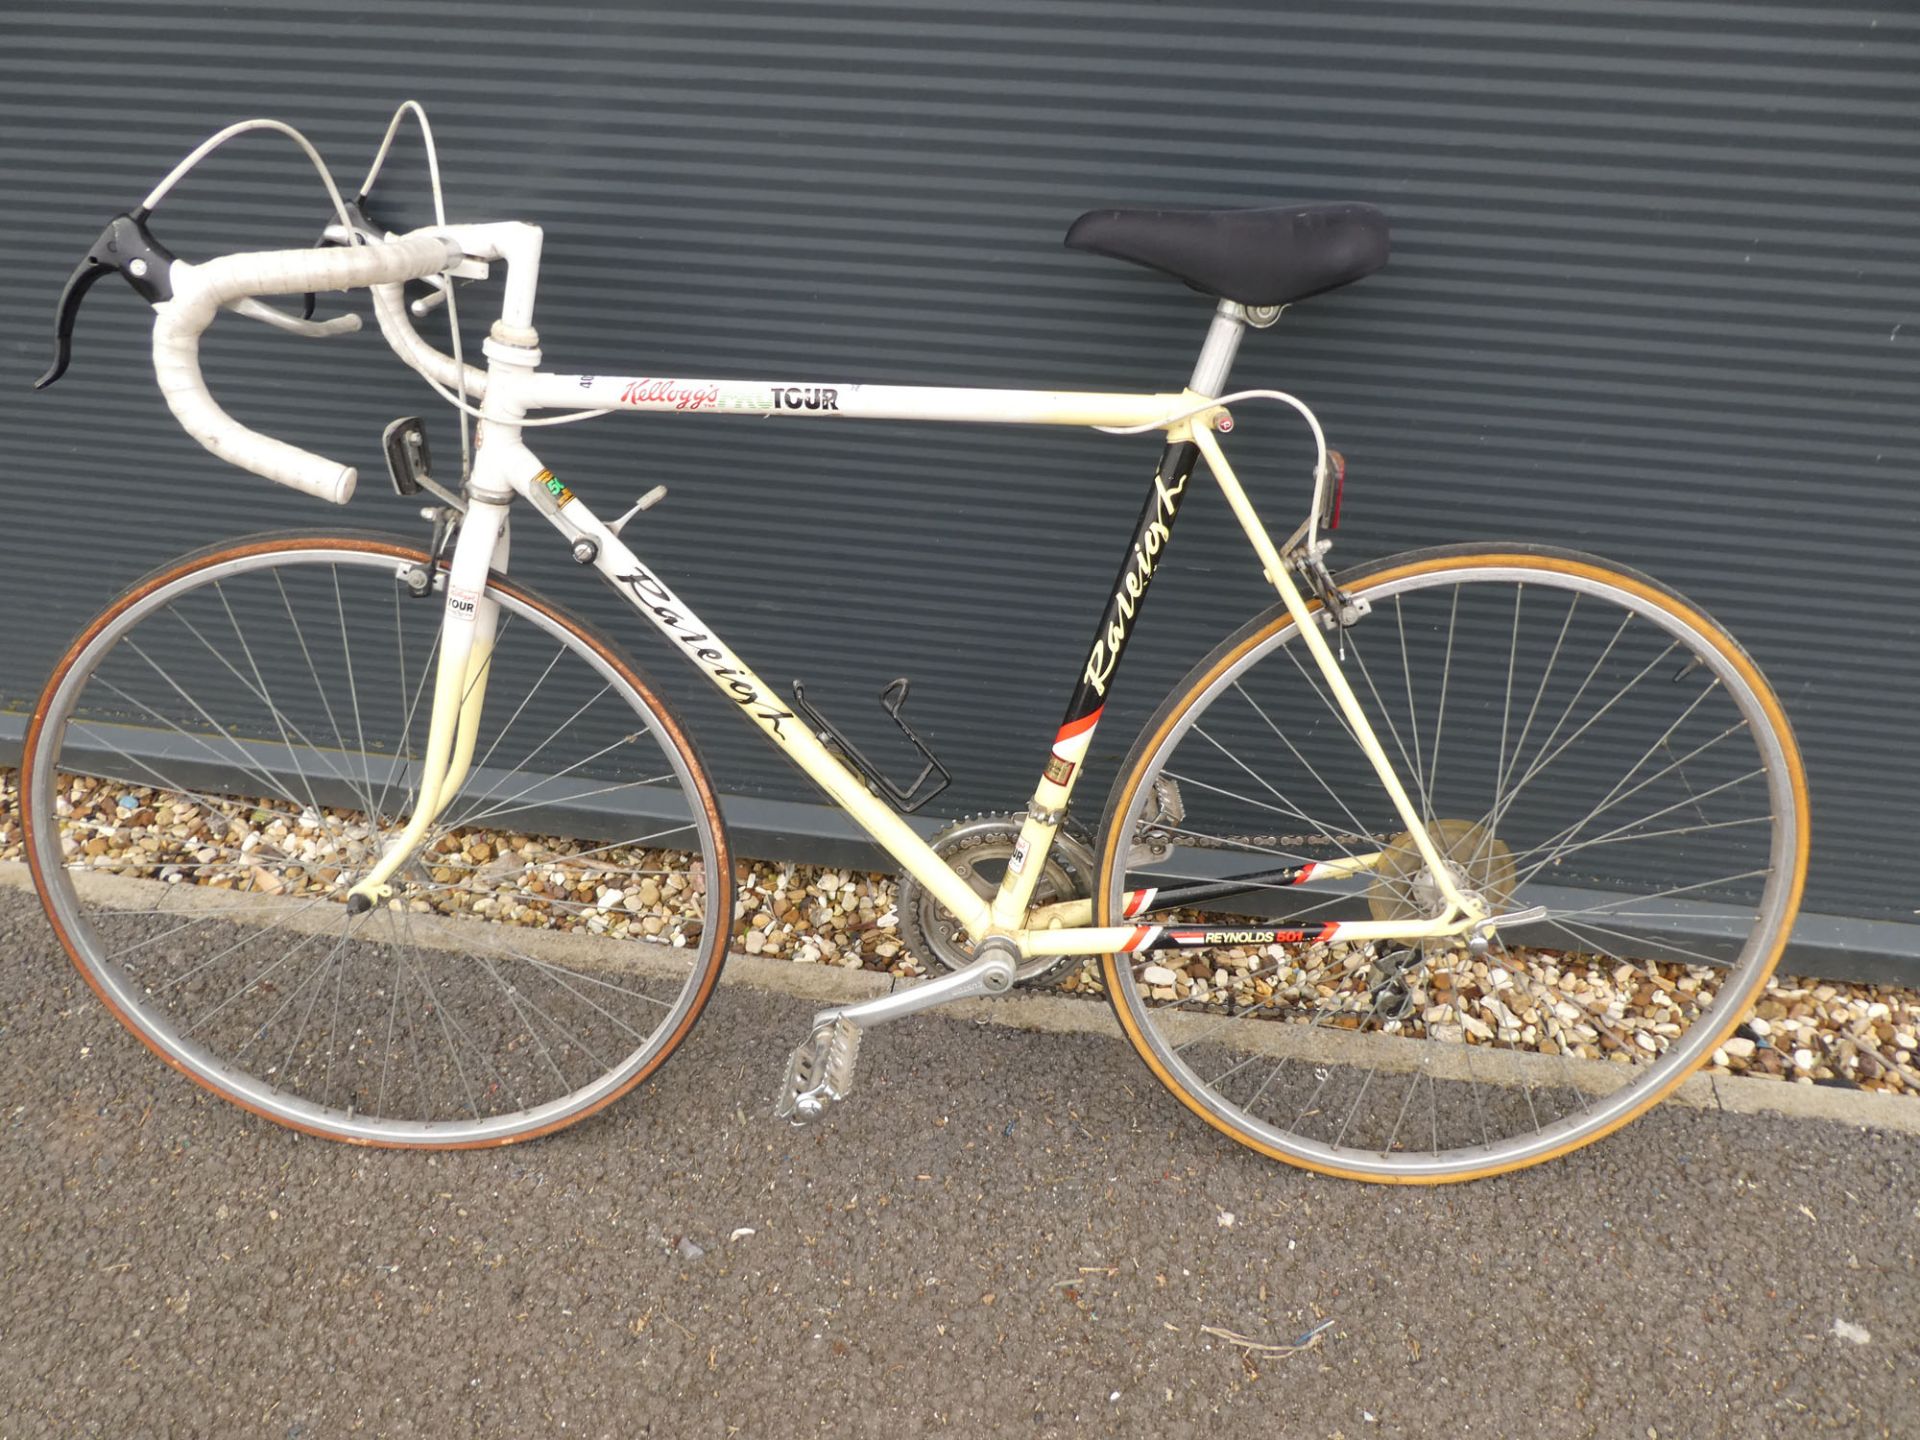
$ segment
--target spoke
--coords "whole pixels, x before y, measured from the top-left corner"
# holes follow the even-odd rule
[[[212,587],[226,615],[238,646],[254,678],[252,684],[178,610],[168,612],[192,633],[265,708],[273,722],[307,799],[308,807],[326,829],[337,834],[339,828],[323,809],[300,757],[302,747],[326,765],[328,772],[351,792],[357,793],[350,775],[342,775],[329,755],[309,737],[297,723],[286,717],[270,696],[262,673],[220,582],[215,580]],[[301,743],[298,747],[292,741],[296,735]]]
[[[1403,679],[1410,733],[1414,747],[1413,766],[1417,785],[1423,795],[1430,793],[1431,786],[1428,780],[1420,743],[1420,734],[1404,622],[1403,598],[1398,595],[1394,596],[1396,625],[1403,670]]]
[[[1577,911],[1552,913],[1573,915],[1611,913],[1619,917],[1618,906],[1644,903],[1676,895],[1714,887],[1731,885],[1745,880],[1771,875],[1771,867],[1761,867],[1747,871],[1707,880],[1674,886],[1642,896],[1623,898]]]
[[[1411,1072],[1407,1092],[1398,1111],[1393,1125],[1381,1149],[1382,1154],[1391,1153],[1401,1127],[1404,1122],[1420,1079],[1424,1071],[1416,1070]]]
[[[1587,814],[1555,834],[1546,841],[1529,849],[1525,854],[1531,855],[1544,848],[1572,838],[1587,824],[1601,814],[1657,782],[1667,774],[1746,727],[1745,719],[1697,747],[1686,755],[1676,759],[1624,792],[1619,792],[1619,787],[1634,771],[1629,771],[1603,801],[1591,808]],[[1686,801],[1695,803],[1703,797],[1690,789]]]
[[[235,915],[260,915],[284,907],[287,902],[277,900],[258,906],[220,907],[216,912],[206,914],[128,947],[106,953],[102,958],[124,966],[126,958],[174,936],[182,934],[199,926],[224,920]],[[176,909],[157,908],[138,910],[111,910],[114,919],[139,917],[178,916],[183,912]],[[288,919],[324,901],[315,898],[287,914]],[[161,987],[163,991],[187,977],[183,976]]]
[[[1192,729],[1251,777],[1285,806],[1285,810],[1277,810],[1323,832],[1329,832],[1330,828],[1294,805],[1289,798],[1228,750],[1203,728],[1196,724]],[[1344,856],[1351,860],[1357,860],[1358,856],[1335,835],[1325,833],[1324,838],[1341,850]],[[1261,803],[1247,796],[1236,796],[1244,802],[1257,805]],[[1277,809],[1272,806],[1263,806],[1268,809]],[[1233,792],[1220,791],[1226,795]]]
[[[516,987],[502,977],[491,961],[483,956],[475,956],[512,1006],[518,1019],[538,1046],[541,1054],[560,1086],[559,1094],[566,1095],[573,1088],[555,1060],[545,1039],[528,1019],[521,1003],[522,998]],[[607,1067],[596,1052],[566,1026],[562,1025],[528,996],[525,1003],[584,1053],[603,1073]]]
[[[415,945],[414,977],[425,997],[429,1015],[438,1021],[448,1056],[466,1099],[468,1110],[475,1119],[482,1118],[482,1113],[454,1039],[453,1027],[439,998],[432,985],[431,976],[420,962],[426,958]],[[410,912],[401,910],[402,924],[410,933],[412,925]]]
[[[538,809],[553,802],[545,799],[536,799],[523,804],[510,803],[550,782],[561,778],[603,754],[604,750],[587,757],[566,769],[544,777],[491,809],[447,823],[443,828],[450,830],[473,827],[483,821],[497,822],[502,818]],[[585,799],[649,786],[674,778],[671,771],[645,779],[612,783],[591,790],[565,795],[564,800],[569,804],[576,804]],[[663,834],[694,828],[690,821]],[[627,742],[622,740],[607,748]]]
[[[201,1015],[181,1033],[186,1036],[201,1028],[204,1024],[232,1005],[256,986],[293,960],[314,941],[321,938],[325,932],[315,931],[236,989],[229,997]],[[248,936],[232,947],[258,940],[259,936]],[[189,974],[205,969],[210,960]],[[214,959],[222,958],[231,951],[224,951]],[[178,980],[161,989],[172,988]]]
[[[232,663],[195,625],[176,609],[169,609],[168,614],[199,641],[267,711],[293,764],[301,787],[307,794],[307,806],[317,812],[320,806],[310,781],[299,761],[299,748],[294,745],[292,735],[298,735],[304,746],[317,757],[326,758],[324,751],[313,743],[295,723],[287,719],[266,693],[264,682],[219,583],[215,581],[213,588],[233,628],[243,656],[256,677],[251,683]],[[333,777],[351,785],[334,770]],[[139,649],[129,640],[129,648]]]
[[[1556,849],[1546,864],[1595,847],[1650,839],[1683,835],[1762,824],[1771,824],[1774,817],[1769,813],[1738,819],[1630,833],[1625,833],[1631,826]],[[1530,857],[1544,846],[1523,853]],[[1683,801],[1670,808],[1680,808],[1689,802]],[[1650,816],[1631,823],[1641,825]],[[1516,861],[1524,857],[1515,855]]]
[[[323,986],[316,984],[300,1023],[289,1046],[278,1073],[281,1078],[274,1081],[276,1092],[283,1082],[299,1044],[305,1033]],[[315,976],[323,979],[336,963],[344,970],[346,948],[352,938],[357,919],[349,914],[338,942],[316,971]],[[329,1073],[331,1065],[329,1056]]]
[[[108,690],[141,710],[181,737],[198,746],[222,766],[238,769],[299,812],[307,807],[277,783],[270,774],[249,759],[243,747],[216,722],[209,721],[234,747],[234,754],[222,753],[202,736],[192,734],[168,717],[162,715],[144,702],[122,690],[96,672],[94,679]],[[129,756],[125,757],[137,764],[142,763]],[[130,639],[127,644],[138,652]]]
[[[1258,1088],[1245,1104],[1239,1108],[1250,1117],[1257,1118],[1254,1108],[1270,1087],[1286,1067],[1288,1059],[1282,1058],[1277,1062]]]
[[[511,769],[504,772],[489,790],[477,798],[461,816],[447,822],[449,829],[475,822],[475,811],[489,800],[508,776],[521,774],[535,757],[541,753],[552,741],[567,730],[595,703],[613,689],[612,682],[608,682],[551,731]],[[618,744],[625,743],[637,737],[629,734],[596,754],[600,754]],[[544,778],[514,796],[507,797],[510,802],[544,782]],[[558,773],[563,775],[594,758],[590,756]]]
[[[1643,946],[1651,945],[1661,951],[1661,955],[1646,957],[1646,963],[1679,963],[1669,957],[1677,955],[1717,970],[1728,969],[1730,962],[1723,957],[1711,956],[1678,944],[1662,936],[1653,936],[1618,930],[1598,924],[1590,919],[1582,919],[1576,924],[1564,923],[1566,917],[1554,917],[1553,923],[1559,923],[1561,927],[1578,933],[1592,931]]]
[[[1431,813],[1431,798],[1428,792],[1424,773],[1409,754],[1389,707],[1380,692],[1363,655],[1356,634],[1349,634],[1348,643],[1368,689],[1374,698],[1382,719],[1386,725],[1403,765],[1414,778],[1417,791],[1423,798],[1424,813]]]
[[[339,578],[338,565],[330,567],[343,655],[345,662],[352,711],[354,718],[363,779],[363,794],[371,823],[378,829],[378,817],[373,808],[371,771],[368,762],[361,708],[358,696],[357,683]],[[295,623],[296,633],[301,628]],[[329,704],[329,717],[333,713]]]
[[[331,1018],[328,1031],[329,1041],[326,1060],[326,1067],[322,1078],[320,1094],[323,1101],[332,1094],[331,1076],[340,1030],[339,1026],[342,992],[346,967],[346,960],[344,955],[335,970],[335,987]],[[350,1039],[347,1049],[350,1053],[354,1045]]]
[[[1236,681],[1234,688],[1294,757],[1300,763],[1347,817],[1352,824],[1356,833],[1366,833],[1366,828],[1338,794],[1275,723],[1263,708],[1253,701]]]
[[[1669,657],[1679,645],[1672,641],[1550,753],[1546,749],[1558,735],[1561,727],[1585,692],[1601,661],[1595,661],[1595,670],[1591,671],[1550,734],[1526,772],[1508,793],[1507,804],[1509,808],[1522,790],[1549,766],[1629,693],[1649,674]],[[1623,624],[1622,631],[1632,618],[1631,614]],[[1608,652],[1613,648],[1610,640]]]
[[[561,660],[568,652],[567,646],[563,644],[557,647],[553,658],[535,680],[507,720],[496,734],[485,752],[473,768],[475,772],[483,772],[501,742],[511,730],[535,695]],[[495,786],[474,801],[475,806],[483,804],[490,798],[501,781],[496,781]]]
[[[328,962],[344,941],[344,936],[318,968],[298,980],[289,991],[286,998],[267,1019],[256,1026],[247,1040],[241,1045],[232,1058],[236,1062],[246,1055],[247,1051],[270,1031],[281,1015],[291,1008],[314,981],[323,977],[327,972]],[[274,1080],[273,1087],[278,1092],[279,1082]]]
[[[1766,775],[1764,768],[1759,768],[1714,787],[1697,797],[1690,795],[1577,845],[1570,844],[1571,838],[1516,877],[1515,886],[1525,883],[1563,856],[1590,845],[1624,835],[1634,828],[1697,803],[1697,799],[1705,799]],[[1536,854],[1537,848],[1526,853]],[[1697,828],[1714,828],[1710,825]],[[1630,839],[1644,837],[1626,836]]]
[[[1747,728],[1747,721],[1744,715],[1725,730],[1700,743],[1685,755],[1676,756],[1631,789],[1623,790],[1619,787],[1636,776],[1644,764],[1660,751],[1665,751],[1671,755],[1666,743],[1694,711],[1713,691],[1713,686],[1700,693],[1693,703],[1680,712],[1680,718],[1676,720],[1646,749],[1644,754],[1630,765],[1618,780],[1613,782],[1613,788],[1599,798],[1599,803],[1566,828],[1561,829],[1545,842],[1547,846],[1577,834],[1587,824],[1617,804],[1633,797],[1641,791],[1679,769],[1682,782],[1686,781],[1686,764],[1711,750],[1716,745],[1731,735],[1736,735]],[[1480,818],[1480,824],[1483,828],[1492,822],[1492,810]],[[1696,794],[1692,799],[1699,799]]]
[[[1553,1041],[1560,1064],[1563,1085],[1574,1097],[1579,1106],[1590,1114],[1593,1108],[1577,1081],[1564,1039],[1554,1039],[1547,1022],[1554,1015],[1553,1006],[1562,997],[1523,965],[1497,934],[1492,938],[1517,986],[1525,987],[1541,1017],[1539,1026],[1542,1037]],[[1563,1022],[1563,1036],[1568,1032]]]
[[[1469,866],[1469,872],[1485,858],[1495,838],[1493,830],[1486,817],[1501,813],[1503,788],[1508,766],[1508,744],[1522,602],[1525,588],[1524,582],[1515,585],[1514,611],[1509,635],[1509,660],[1506,672],[1501,719],[1501,729],[1494,782],[1494,790],[1489,808],[1479,824],[1479,840]]]
[[[246,935],[208,959],[152,990],[156,996],[163,994],[212,966],[244,945],[257,941],[279,929],[284,928],[285,922],[323,902],[320,898],[301,905],[298,909],[289,912],[286,917],[256,934]],[[118,952],[105,958],[116,959],[132,951]],[[134,948],[144,948],[144,944],[154,942],[143,942],[143,946]],[[210,918],[221,918],[216,916]]]
[[[482,1118],[465,1066],[460,1064],[458,1047],[455,1043],[455,1035],[466,1041],[476,1060],[490,1074],[500,1090],[510,1096],[516,1108],[522,1110],[529,1108],[519,1090],[501,1073],[484,1051],[468,1037],[465,1029],[447,1006],[441,1002],[427,966],[418,964],[416,971],[431,1001],[435,1016],[439,1021],[452,1059],[475,1118]],[[414,913],[404,909],[399,912],[403,926],[411,933]],[[417,944],[413,947],[417,956],[423,954]]]
[[[412,730],[428,677],[434,673],[442,633],[437,629],[420,673],[414,683],[401,728],[401,743],[396,748],[383,781],[375,813],[371,818],[377,830],[376,838],[384,838],[384,831],[380,829],[380,817],[386,810],[387,800],[395,779],[402,774],[407,776],[405,796],[407,808],[411,812],[415,789],[412,780],[415,761],[411,740]],[[399,586],[394,586],[394,593],[397,675],[402,691],[406,688],[406,666],[404,633]]]
[[[395,914],[391,908],[383,906],[380,913],[385,914],[394,958],[392,993],[390,1004],[387,1044],[383,1053],[382,1070],[376,1101],[376,1114],[386,1115],[385,1096],[394,1047],[394,1037],[405,980],[404,967],[409,940],[403,940]],[[417,1035],[410,1018],[407,1031],[409,1049],[414,1065],[416,1086],[424,1107],[431,1107],[431,1097],[427,1092],[424,1069],[420,1058]]]
[[[102,784],[135,788],[158,788],[170,797],[170,803],[178,803],[179,796],[198,801],[206,814],[227,818],[226,807],[234,806],[251,810],[269,809],[273,801],[256,797],[236,797],[216,796],[180,784],[149,761],[129,753],[108,737],[93,731],[89,721],[75,720],[70,722],[70,727],[92,741],[112,751],[131,766],[146,771],[151,778],[144,779],[100,773],[90,770],[83,773]],[[297,801],[286,800],[291,808],[280,817],[296,823],[305,810]],[[103,825],[110,831],[119,827],[105,822],[87,821],[81,816],[69,817],[69,824],[84,823]]]
[[[1290,645],[1280,647],[1307,686],[1353,742],[1357,748],[1361,748],[1358,735],[1344,711],[1323,688],[1323,677],[1307,668]]]
[[[295,614],[280,571],[276,568],[270,572],[293,630],[294,637],[340,750],[344,753],[349,748],[324,683],[320,677],[303,629]],[[367,772],[367,759],[364,735],[359,729],[356,709],[356,730],[363,782],[357,789],[358,795],[370,814],[373,808],[370,776]],[[228,611],[229,620],[237,625],[222,590],[221,598]],[[336,593],[338,584],[336,567],[335,581]],[[349,777],[346,781],[351,788],[353,783]]]
[[[488,936],[472,938],[489,947],[496,956],[531,966],[573,997],[643,1044],[650,1038],[629,1025],[568,982],[575,981],[609,991],[671,1011],[672,1004],[601,978],[577,971],[569,971]],[[435,926],[444,933],[452,933],[442,922]]]
[[[1447,639],[1443,665],[1443,672],[1432,746],[1428,756],[1428,772],[1437,784],[1444,720],[1450,686],[1451,664],[1455,644],[1460,585],[1456,584],[1453,589],[1449,612]],[[1422,818],[1430,823],[1435,817],[1429,801]]]
[[[1223,1082],[1264,1058],[1258,1051],[1211,1079],[1203,1082],[1207,1089],[1213,1089]]]

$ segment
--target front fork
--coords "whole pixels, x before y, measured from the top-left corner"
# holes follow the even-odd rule
[[[407,825],[387,843],[375,865],[347,892],[348,913],[361,914],[394,894],[389,880],[417,851],[424,838],[460,790],[468,774],[476,745],[498,621],[498,604],[485,595],[489,572],[505,570],[508,561],[507,502],[469,499],[446,578],[439,652],[426,750],[418,770],[418,783]]]

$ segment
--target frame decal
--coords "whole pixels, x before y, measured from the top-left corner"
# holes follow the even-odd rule
[[[1097,717],[1131,635],[1146,592],[1159,567],[1161,554],[1171,537],[1171,528],[1200,452],[1192,442],[1167,445],[1153,477],[1153,487],[1139,517],[1130,545],[1117,573],[1111,597],[1097,631],[1084,669],[1068,706],[1061,739],[1076,722]]]
[[[1127,953],[1149,952],[1163,949],[1245,945],[1295,944],[1333,941],[1343,927],[1341,922],[1327,921],[1308,927],[1252,928],[1234,929],[1187,926],[1138,925],[1121,949]]]
[[[704,671],[724,693],[766,727],[776,737],[783,738],[782,721],[796,717],[755,682],[745,670],[731,663],[731,655],[712,634],[702,629],[670,589],[642,563],[635,559],[631,569],[612,578],[627,589],[635,602],[656,621],[680,649]]]

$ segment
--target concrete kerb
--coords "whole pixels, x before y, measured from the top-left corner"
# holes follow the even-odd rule
[[[1666,1102],[1698,1109],[1819,1121],[1920,1135],[1920,1098],[1836,1087],[1700,1073],[1689,1078]],[[824,1007],[851,1003],[889,992],[899,981],[877,972],[774,960],[733,950],[722,974],[721,983],[796,998]],[[938,1009],[939,1016],[1036,1033],[1096,1034],[1121,1042],[1120,1030],[1107,1004],[1059,995],[1019,992],[1003,998],[955,1002]],[[514,943],[553,958],[591,964],[596,953],[617,954],[622,967],[634,964],[635,943],[573,932],[516,929]],[[24,862],[0,862],[0,885],[31,891],[31,874]],[[90,883],[101,888],[156,887],[159,882],[92,875]],[[190,899],[217,908],[229,893],[194,887]],[[1515,1083],[1529,1076],[1528,1063],[1546,1057],[1519,1056],[1507,1079]],[[1608,1088],[1607,1075],[1618,1067],[1593,1064],[1595,1092]],[[1483,1083],[1496,1078],[1483,1069],[1477,1075]],[[1509,1052],[1475,1051],[1484,1059]],[[329,917],[316,912],[311,919],[324,924]],[[177,895],[184,887],[163,886]]]

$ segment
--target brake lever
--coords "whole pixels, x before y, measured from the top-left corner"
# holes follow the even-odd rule
[[[244,297],[227,303],[223,308],[232,312],[294,334],[312,338],[325,338],[357,332],[363,327],[359,315],[346,313],[321,321],[289,315],[253,297]]]
[[[485,262],[469,258],[453,269],[447,279],[437,276],[423,277],[424,283],[431,287],[429,293],[410,302],[408,307],[415,318],[425,318],[434,308],[448,300],[452,277],[469,280],[488,278],[489,270]],[[395,238],[396,232],[368,214],[363,195],[343,204],[354,233],[367,243],[379,243]],[[352,242],[348,239],[349,231],[340,225],[337,216],[325,225],[317,242],[319,246],[343,246]],[[302,320],[312,320],[317,297],[309,293],[303,296]]]
[[[366,240],[376,241],[381,238],[364,209],[364,196],[356,196],[342,204],[353,230]],[[337,213],[327,221],[315,243],[315,248],[341,247],[354,243],[341,233]],[[301,321],[312,321],[317,305],[317,295],[313,292],[304,292],[300,316]]]
[[[158,304],[172,297],[170,268],[176,257],[155,239],[144,223],[147,211],[142,207],[114,217],[101,232],[87,255],[69,276],[56,305],[54,362],[34,384],[35,390],[45,389],[62,377],[70,365],[72,337],[79,310],[88,292],[104,275],[118,271],[148,304]]]

